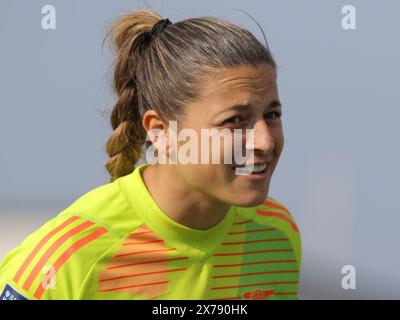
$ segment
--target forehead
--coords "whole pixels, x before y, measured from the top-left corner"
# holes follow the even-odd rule
[[[267,64],[261,64],[257,66],[242,66],[234,68],[216,70],[212,77],[210,77],[205,81],[203,81],[200,94],[204,100],[222,100],[226,101],[241,100],[253,100],[264,99],[270,96],[277,96],[276,74],[272,67]]]

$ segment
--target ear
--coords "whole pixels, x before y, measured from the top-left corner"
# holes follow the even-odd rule
[[[162,120],[158,113],[154,110],[148,110],[143,114],[142,124],[144,128],[147,133],[148,138],[146,139],[150,140],[153,144],[156,144],[161,136],[165,136],[166,136],[167,130],[168,129],[165,124]],[[164,134],[162,135],[159,133],[164,132]]]
[[[168,154],[169,147],[168,130],[168,126],[161,118],[158,113],[154,110],[148,110],[144,113],[142,122],[143,126],[147,133],[146,140],[151,142],[157,151],[157,156],[162,163],[167,160],[166,158]]]

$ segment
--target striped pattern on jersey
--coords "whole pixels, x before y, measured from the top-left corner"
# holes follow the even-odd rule
[[[298,229],[287,209],[271,198],[268,198],[266,202],[258,208],[255,219],[248,219],[238,216],[220,249],[214,255],[210,291],[210,299],[232,300],[237,299],[252,299],[256,300],[273,299],[296,299],[299,280],[299,265],[290,240],[282,231],[265,223],[261,224],[260,219],[270,219],[271,224],[275,222],[282,223],[298,233]]]
[[[40,299],[55,278],[57,273],[75,252],[84,246],[106,233],[107,229],[103,227],[97,227],[93,221],[84,219],[79,216],[75,215],[71,217],[66,218],[42,237],[34,246],[17,271],[13,279],[17,283],[27,292],[33,290],[33,294],[35,298]]]
[[[144,223],[141,227],[130,233],[120,247],[118,251],[107,264],[105,268],[100,275],[98,292],[126,292],[135,295],[139,295],[146,299],[154,298],[162,294],[167,290],[169,281],[168,275],[172,273],[182,273],[187,269],[188,257],[176,255],[176,248],[170,247],[149,228]]]
[[[217,249],[203,264],[212,266],[199,269],[199,262],[196,263],[196,270],[210,270],[206,278],[201,278],[208,283],[200,283],[191,260],[188,256],[182,255],[182,251],[170,246],[147,226],[144,224],[126,237],[116,253],[107,262],[99,277],[98,291],[105,293],[127,293],[145,299],[168,297],[168,291],[177,288],[182,291],[179,295],[182,300],[189,297],[190,289],[205,286],[204,296],[197,298],[202,299],[252,299],[256,300],[275,299],[296,299],[299,280],[299,266],[292,243],[282,229],[292,230],[297,233],[298,229],[289,212],[279,203],[270,197],[257,210],[252,218],[247,218],[239,214],[235,216],[235,220],[223,241]],[[180,282],[187,283],[183,287]],[[190,284],[191,288],[186,287]]]
[[[276,218],[278,220],[284,221],[292,230],[298,233],[299,233],[299,229],[296,224],[292,216],[288,210],[280,203],[274,199],[270,197],[267,198],[267,199],[260,207],[256,212],[259,216],[272,217]]]

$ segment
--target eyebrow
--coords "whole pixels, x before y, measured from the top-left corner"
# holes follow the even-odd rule
[[[252,105],[249,103],[238,103],[216,114],[218,115],[228,111],[234,110],[235,111],[240,111],[242,112],[248,110]],[[272,109],[273,108],[283,107],[282,106],[279,100],[274,100],[272,101],[271,101],[268,107],[268,108]]]

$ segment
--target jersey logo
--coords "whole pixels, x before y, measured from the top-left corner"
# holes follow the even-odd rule
[[[257,300],[264,300],[268,298],[270,296],[274,294],[274,289],[268,290],[254,289],[256,290],[251,291],[247,291],[242,294],[242,297],[246,299]]]
[[[21,294],[10,285],[8,284],[6,284],[3,291],[0,296],[0,300],[30,300]]]

